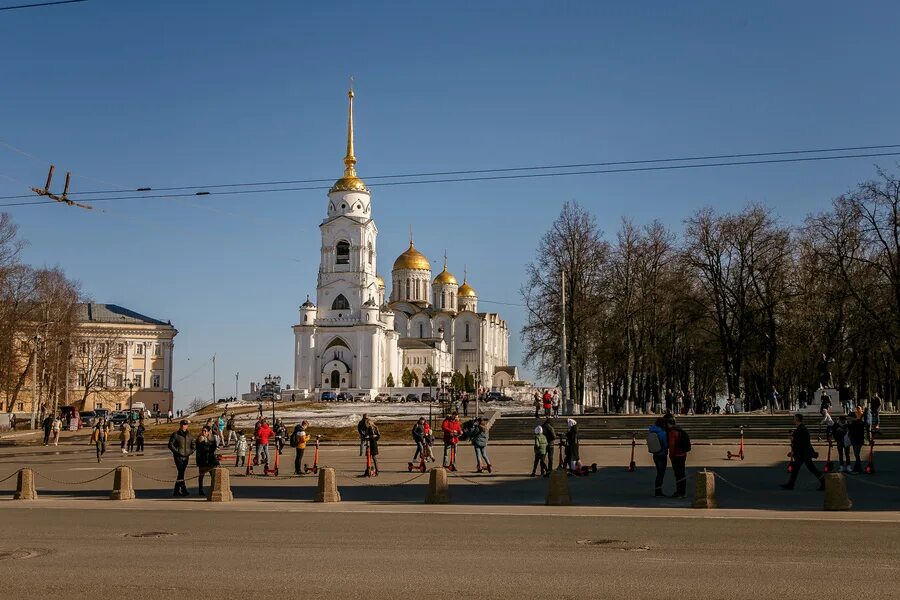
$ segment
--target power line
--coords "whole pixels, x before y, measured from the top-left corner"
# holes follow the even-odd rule
[[[770,156],[780,156],[891,149],[900,148],[900,144],[853,146],[834,148],[792,150],[749,153],[738,153],[714,155],[651,159],[530,166],[501,168],[422,172],[417,173],[365,176],[366,181],[385,179],[404,179],[420,177],[439,177],[461,175],[473,175],[493,173],[513,173],[517,172],[648,164],[747,158],[758,158]],[[117,194],[156,191],[207,190],[211,189],[273,185],[285,185],[334,182],[334,177],[324,178],[252,182],[151,188],[98,190],[78,192],[73,192],[69,195]],[[0,200],[26,198],[31,196],[30,195],[0,196]],[[372,185],[389,185],[387,183]],[[463,181],[467,179],[453,179]]]
[[[67,4],[85,2],[88,0],[59,0],[55,1],[30,4],[0,7],[0,11],[13,10],[18,9],[33,8]]]
[[[619,169],[588,170],[557,173],[534,173],[510,175],[497,175],[478,177],[432,179],[411,181],[384,182],[379,184],[372,184],[373,187],[483,181],[539,178],[597,174],[609,174],[674,170],[766,164],[793,163],[893,156],[900,156],[900,152],[876,153],[814,157],[804,157],[695,164],[683,165],[669,165],[638,167]],[[82,202],[118,201],[123,200],[182,198],[198,196],[220,195],[234,195],[258,193],[272,193],[315,190],[328,190],[330,186],[309,186],[303,187],[274,188],[249,190],[205,191],[186,194],[163,194],[123,196],[86,199]],[[32,206],[44,204],[56,204],[52,201],[1,203],[0,207]]]

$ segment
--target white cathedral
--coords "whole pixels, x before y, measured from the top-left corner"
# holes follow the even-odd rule
[[[430,262],[415,247],[411,238],[408,249],[393,262],[391,296],[385,297],[385,282],[377,273],[377,228],[372,215],[371,192],[357,175],[355,165],[353,119],[353,90],[349,92],[348,136],[344,175],[328,191],[327,215],[321,224],[321,253],[315,305],[309,299],[300,306],[300,322],[293,326],[295,341],[295,371],[293,388],[307,394],[328,390],[375,394],[388,390],[389,381],[399,388],[406,368],[420,387],[428,365],[447,383],[454,372],[471,373],[480,388],[503,388],[517,377],[516,368],[508,365],[508,326],[497,313],[478,312],[477,294],[465,276],[462,284],[448,271],[445,257],[443,270],[432,280]]]

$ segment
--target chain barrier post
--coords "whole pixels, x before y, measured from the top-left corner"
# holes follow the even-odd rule
[[[207,500],[213,502],[229,502],[233,500],[233,496],[230,485],[230,473],[227,468],[219,466],[212,470],[211,475],[212,479],[209,493]]]
[[[842,473],[829,473],[825,475],[825,490],[824,509],[832,511],[845,510],[850,510],[852,507],[852,502],[848,496],[845,475]]]
[[[135,499],[135,492],[133,488],[133,476],[131,468],[127,466],[120,466],[115,469],[113,488],[110,496],[110,500],[122,501]]]
[[[17,480],[17,488],[13,498],[16,500],[37,500],[38,498],[34,483],[34,473],[32,469],[27,467],[19,470]]]
[[[565,506],[573,504],[569,487],[568,474],[566,470],[560,469],[556,469],[551,472],[546,500],[546,505],[551,506]]]
[[[694,499],[692,503],[693,508],[711,509],[718,508],[717,499],[715,489],[715,473],[704,470],[695,474],[695,486]]]
[[[448,504],[451,502],[448,476],[448,469],[443,467],[436,467],[431,469],[428,488],[425,501],[426,504]]]
[[[334,468],[328,467],[319,468],[317,493],[314,500],[321,503],[340,502],[341,497],[336,484],[336,476]]]

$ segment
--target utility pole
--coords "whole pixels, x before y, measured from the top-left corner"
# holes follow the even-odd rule
[[[561,286],[561,321],[560,344],[560,374],[559,378],[563,405],[565,415],[572,415],[574,411],[572,400],[569,396],[568,391],[567,357],[566,352],[567,341],[566,336],[566,301],[565,270],[561,270],[560,274]]]
[[[213,372],[212,387],[212,403],[215,404],[216,402],[216,355],[214,354],[212,358],[212,368]]]
[[[239,386],[239,372],[235,372],[235,401],[239,401],[240,400],[238,392]]]

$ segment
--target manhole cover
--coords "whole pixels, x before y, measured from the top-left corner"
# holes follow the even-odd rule
[[[154,531],[150,531],[148,532],[126,533],[122,537],[145,539],[148,538],[155,539],[173,536],[178,535],[170,532]]]
[[[20,560],[29,559],[42,556],[50,553],[51,551],[47,549],[33,548],[20,548],[11,550],[0,549],[0,560]]]
[[[642,552],[650,550],[649,546],[643,545],[635,545],[623,540],[609,539],[585,539],[576,541],[577,545],[596,547],[605,549],[638,552]]]

